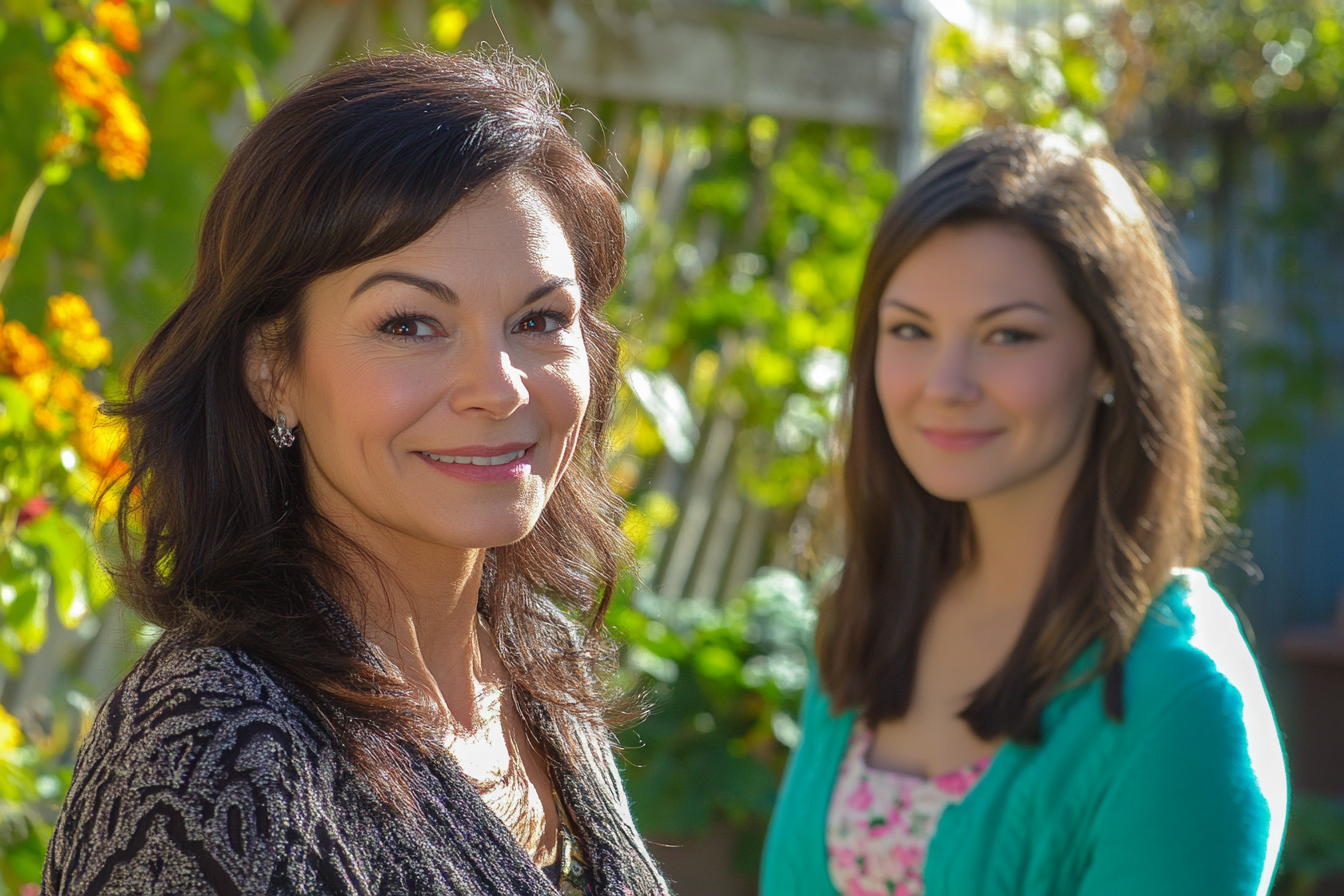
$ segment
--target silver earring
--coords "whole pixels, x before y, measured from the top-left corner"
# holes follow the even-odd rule
[[[1115,395],[1113,390],[1107,389],[1100,397],[1102,404],[1108,407],[1115,405]]]
[[[285,415],[281,412],[277,416],[276,424],[269,430],[270,438],[278,448],[287,448],[293,445],[295,441],[295,435],[293,430],[287,426]]]

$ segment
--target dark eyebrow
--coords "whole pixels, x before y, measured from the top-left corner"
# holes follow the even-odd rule
[[[1036,303],[1025,300],[1004,305],[988,310],[977,317],[977,322],[982,322],[997,315],[1013,310],[1020,309],[1034,310],[1040,313],[1049,315],[1049,311]],[[894,298],[887,298],[882,301],[881,305],[890,305],[902,308],[912,314],[925,319],[930,319],[930,314]]]
[[[994,308],[980,315],[977,319],[978,322],[982,322],[992,317],[1012,310],[1023,309],[1033,310],[1043,314],[1049,315],[1049,311],[1038,304],[1030,301],[1023,300]]]
[[[453,290],[441,282],[398,271],[386,271],[372,275],[360,284],[351,295],[351,300],[380,282],[389,281],[401,282],[422,290],[442,301],[451,305],[459,304],[459,298]]]
[[[389,281],[401,282],[422,290],[451,305],[460,303],[457,294],[449,287],[441,282],[398,271],[387,271],[372,275],[360,284],[351,295],[351,300],[380,282]],[[522,304],[527,306],[554,291],[566,287],[578,287],[578,283],[571,278],[558,277],[545,282],[528,293]]]
[[[573,279],[566,277],[556,277],[546,282],[529,292],[522,303],[524,305],[530,304],[557,290],[568,287],[579,288],[579,284]]]
[[[926,312],[905,303],[895,298],[885,298],[879,303],[882,305],[889,305],[901,308],[919,317],[926,319],[930,319],[930,315]]]

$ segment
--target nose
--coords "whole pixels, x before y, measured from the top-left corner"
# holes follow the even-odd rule
[[[981,397],[982,393],[977,374],[973,347],[966,341],[948,341],[940,346],[934,356],[925,383],[925,396],[937,402],[950,405],[960,405],[973,403]]]
[[[455,372],[456,381],[451,391],[450,402],[455,412],[466,414],[482,414],[494,419],[506,419],[529,401],[527,376],[524,370],[517,366],[507,347],[500,343],[483,343],[476,350],[464,353]]]

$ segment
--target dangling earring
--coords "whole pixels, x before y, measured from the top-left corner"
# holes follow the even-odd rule
[[[285,416],[282,412],[277,414],[277,419],[275,425],[269,430],[270,438],[278,448],[287,448],[293,445],[295,441],[294,431],[287,426]]]
[[[1102,404],[1108,407],[1115,405],[1115,395],[1113,389],[1107,389],[1100,397]]]

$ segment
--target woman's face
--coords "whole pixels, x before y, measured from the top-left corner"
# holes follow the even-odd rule
[[[875,377],[878,396],[893,444],[914,477],[930,493],[945,500],[974,502],[1051,479],[1067,479],[1067,491],[1081,466],[1097,400],[1111,383],[1096,355],[1091,326],[1069,298],[1049,251],[1026,231],[997,223],[940,229],[910,254],[894,273],[879,302]]]
[[[579,320],[581,298],[573,255],[563,230],[541,192],[523,179],[506,179],[488,186],[459,206],[425,236],[398,251],[315,280],[305,296],[302,352],[278,388],[272,411],[284,411],[291,426],[301,426],[298,441],[318,509],[344,530],[466,550],[510,544],[524,537],[535,524],[572,455],[589,398],[589,366]]]

